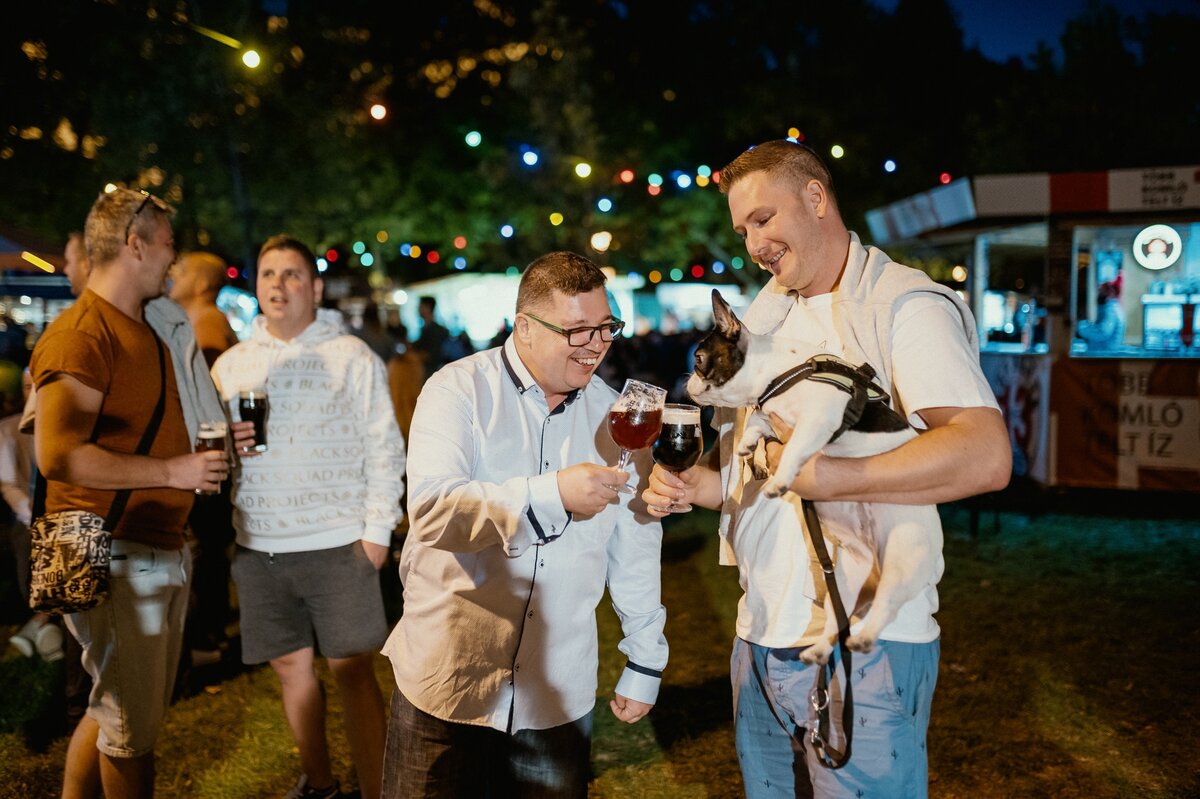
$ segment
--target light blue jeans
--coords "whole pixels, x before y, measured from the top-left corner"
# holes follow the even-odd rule
[[[938,640],[920,645],[880,640],[869,654],[853,653],[852,676],[854,719],[851,759],[842,769],[831,770],[821,766],[805,732],[816,722],[807,700],[818,670],[798,659],[800,648],[770,649],[735,638],[731,662],[736,747],[747,799],[807,797],[869,799],[926,799],[928,782],[926,740],[940,648]],[[831,743],[840,750],[844,748],[841,727],[844,676],[835,650],[837,670],[830,683],[833,700],[829,714],[838,733]],[[801,757],[793,748],[793,734],[800,745]]]

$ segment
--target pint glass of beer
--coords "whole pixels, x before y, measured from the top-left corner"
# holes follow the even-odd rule
[[[199,452],[206,451],[224,451],[227,432],[227,424],[223,421],[200,422],[195,443],[195,451]],[[197,488],[195,493],[211,495],[219,493],[218,491],[205,491]]]
[[[684,404],[666,404],[663,410],[661,431],[652,451],[653,459],[665,468],[675,473],[683,471],[694,465],[702,455],[703,447],[700,412],[699,406]],[[673,512],[686,512],[692,509],[690,504],[673,502],[666,508]]]
[[[242,389],[239,393],[238,404],[239,420],[254,422],[254,447],[244,448],[243,451],[267,452],[268,448],[267,443],[267,422],[269,407],[268,395],[265,388]]]

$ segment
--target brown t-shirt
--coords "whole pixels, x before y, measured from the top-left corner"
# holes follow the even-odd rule
[[[35,347],[30,364],[31,376],[38,387],[65,374],[104,394],[94,438],[99,446],[118,453],[134,454],[163,388],[154,333],[147,323],[134,320],[90,290],[83,293],[72,307],[60,315],[46,330]],[[184,543],[184,527],[195,496],[192,491],[164,488],[133,490],[113,538],[132,540],[167,549],[180,549]],[[169,350],[163,345],[166,400],[162,421],[148,455],[166,459],[191,451]],[[52,480],[47,482],[46,512],[83,508],[106,517],[115,497],[116,491],[92,489]]]

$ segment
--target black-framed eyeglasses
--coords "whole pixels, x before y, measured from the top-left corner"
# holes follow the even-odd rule
[[[143,195],[143,199],[131,217],[126,228],[124,240],[127,241],[132,229],[132,226],[140,214],[153,199],[152,195],[148,192],[144,190],[139,191]]]
[[[528,312],[522,312],[527,316],[552,331],[564,336],[570,346],[578,347],[585,346],[590,343],[595,335],[599,333],[601,341],[606,343],[612,342],[623,329],[625,324],[622,320],[616,319],[602,325],[581,327],[566,329],[546,321]]]

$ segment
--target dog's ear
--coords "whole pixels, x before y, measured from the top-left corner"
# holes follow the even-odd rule
[[[716,326],[723,336],[737,341],[741,332],[742,327],[741,323],[733,312],[730,306],[723,298],[717,290],[713,288],[712,295],[712,304]]]

